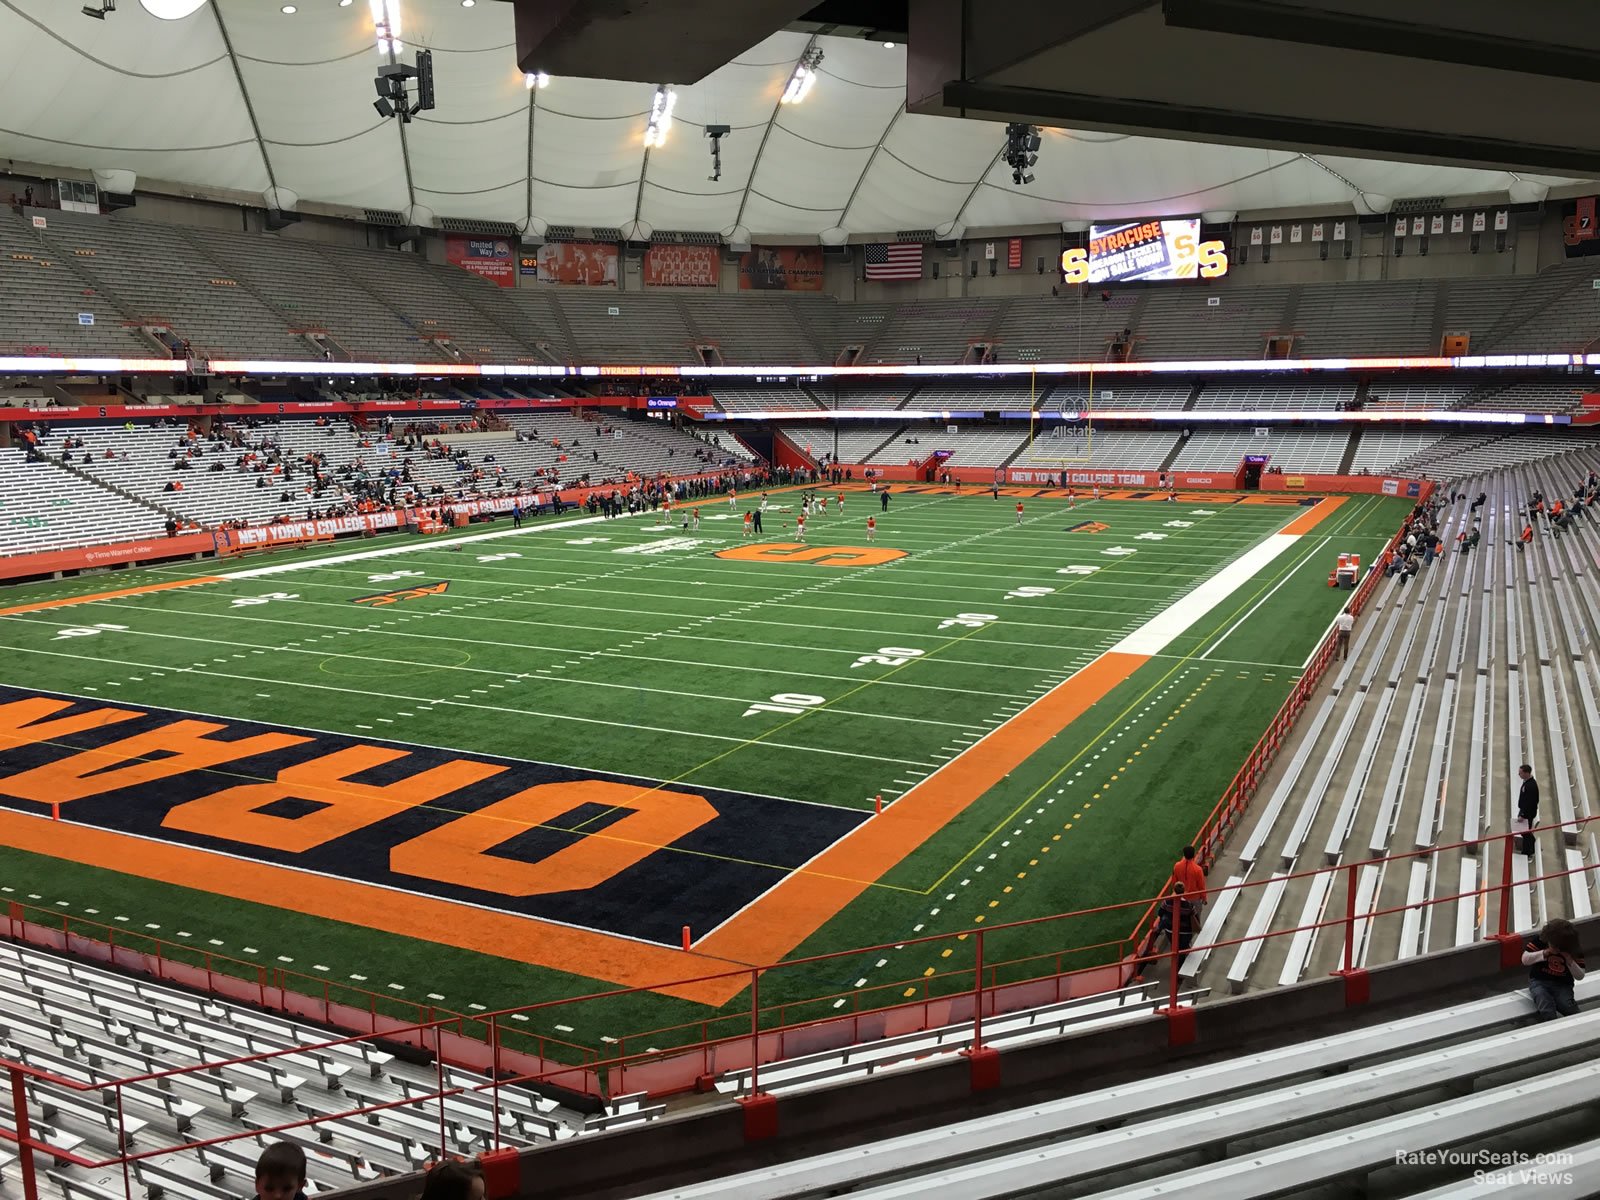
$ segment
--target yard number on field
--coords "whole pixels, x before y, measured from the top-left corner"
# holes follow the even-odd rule
[[[1101,568],[1093,565],[1070,565],[1057,570],[1057,574],[1072,576],[1087,576],[1097,572]]]
[[[1165,527],[1174,528],[1189,528],[1193,526],[1194,522],[1179,520],[1172,520],[1165,523]]]
[[[372,575],[368,576],[368,581],[372,583],[393,582],[412,577],[421,577],[424,572],[415,570],[397,570],[392,572]]]
[[[1007,593],[1005,598],[1009,599],[1018,598],[1036,598],[1054,593],[1056,589],[1050,587],[1029,585],[1018,587]]]
[[[79,637],[95,636],[106,631],[127,631],[128,626],[117,624],[100,623],[90,627],[73,627],[60,630],[52,640],[60,640]]]
[[[300,599],[299,594],[274,592],[254,597],[242,597],[234,599],[230,606],[236,608],[262,605],[275,601],[290,601]]]
[[[955,617],[941,621],[938,627],[941,630],[953,627],[959,627],[977,629],[982,628],[987,624],[999,619],[997,615],[982,613],[960,613]]]
[[[884,647],[874,654],[863,655],[851,664],[852,669],[861,666],[875,664],[887,666],[901,666],[915,658],[922,657],[925,652],[919,649],[900,647]]]
[[[806,694],[780,693],[771,697],[771,702],[760,702],[752,704],[742,715],[746,717],[764,712],[791,715],[798,715],[810,708],[825,703],[824,697]]]

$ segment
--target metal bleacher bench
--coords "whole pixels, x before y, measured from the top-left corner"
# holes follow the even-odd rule
[[[152,1199],[165,1195],[187,1200],[238,1200],[238,1193],[192,1177],[179,1171],[175,1167],[148,1159],[135,1161],[132,1171]]]
[[[961,1048],[971,1040],[972,1023],[965,1022],[772,1062],[761,1069],[760,1080],[770,1090],[818,1086],[858,1075],[871,1075],[882,1069],[903,1067],[920,1058]],[[1069,1026],[1090,1019],[1099,1008],[1113,1006],[1117,1013],[1130,1014],[1155,1006],[1142,985],[1073,999],[1034,1009],[985,1017],[985,1039],[998,1045],[1022,1033],[1061,1033]],[[747,1067],[723,1074],[716,1082],[719,1093],[741,1095],[748,1094],[751,1072]]]
[[[1561,1053],[1590,1041],[1600,1046],[1600,1012],[1507,1033],[1502,1030],[1531,1011],[1525,991],[1453,1006],[1324,1038],[1005,1112],[662,1192],[643,1200],[797,1200],[851,1186],[859,1200],[938,1195],[942,1199],[1011,1194],[1033,1184],[1057,1184],[1135,1165],[1182,1148],[1195,1150],[1348,1107],[1363,1107],[1491,1070],[1546,1047]],[[1592,976],[1578,984],[1579,999],[1600,997],[1600,980]],[[1507,1107],[1507,1123],[1526,1121],[1531,1099]],[[1477,1035],[1477,1042],[1429,1051],[1429,1046]],[[868,1184],[902,1178],[905,1183],[868,1190]],[[1171,1116],[1175,1095],[1184,1099],[1182,1112]],[[1000,1181],[998,1172],[1013,1169],[1017,1174]]]
[[[1600,1044],[1599,1012],[1406,1056],[1389,1054],[1384,1062],[1288,1089],[1263,1089],[1201,1109],[1185,1105],[1181,1111],[1039,1149],[1016,1152],[927,1178],[854,1192],[858,1200],[907,1200],[934,1192],[944,1200],[976,1200],[1084,1180],[1168,1157],[1177,1146],[1187,1151],[1218,1150],[1235,1141],[1337,1114],[1379,1106],[1433,1089],[1460,1086],[1511,1063]],[[1389,1118],[1113,1192],[1100,1192],[1101,1200],[1148,1200],[1180,1194],[1193,1200],[1203,1196],[1230,1200],[1299,1194],[1325,1180],[1393,1164],[1395,1145],[1438,1146],[1491,1135],[1526,1123],[1529,1106],[1536,1098],[1543,1118],[1600,1101],[1600,1060],[1536,1081],[1497,1088],[1454,1103]]]

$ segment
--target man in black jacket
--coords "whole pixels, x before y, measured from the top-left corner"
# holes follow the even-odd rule
[[[1522,764],[1518,772],[1521,783],[1518,799],[1517,810],[1519,820],[1526,822],[1526,831],[1519,840],[1519,851],[1526,856],[1532,857],[1534,853],[1534,843],[1533,830],[1538,812],[1540,795],[1537,781],[1534,779],[1532,765]]]

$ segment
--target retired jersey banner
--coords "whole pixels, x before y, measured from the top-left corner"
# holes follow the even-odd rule
[[[615,244],[580,242],[550,242],[539,249],[538,276],[541,281],[548,283],[593,286],[615,286],[617,282],[618,250]]]
[[[1442,214],[1440,215],[1435,215],[1430,218],[1430,235],[1440,235],[1444,233],[1444,218]]]
[[[1294,224],[1290,230],[1290,239],[1291,243],[1301,243],[1303,240],[1303,226],[1299,224]]]
[[[1258,246],[1263,244],[1263,231],[1261,227],[1257,226],[1251,228],[1249,241],[1252,246]]]
[[[823,265],[821,248],[804,246],[757,247],[740,256],[739,284],[740,290],[771,290],[805,292],[821,292],[823,285]]]
[[[1333,239],[1336,241],[1344,241],[1346,237],[1346,223],[1343,221],[1338,221],[1334,223]]]
[[[1585,241],[1593,240],[1596,236],[1596,198],[1592,196],[1575,199],[1573,215],[1566,217],[1563,223],[1566,244],[1573,247]]]
[[[1459,234],[1464,232],[1464,214],[1460,213],[1453,213],[1450,219],[1450,232],[1453,234]]]
[[[648,286],[715,287],[719,284],[719,247],[703,245],[652,245],[644,256],[643,281]]]
[[[1325,228],[1323,223],[1320,222],[1312,224],[1311,231],[1312,242],[1320,243],[1325,240],[1324,234]]]
[[[507,239],[452,236],[446,239],[446,257],[448,262],[470,272],[492,281],[502,288],[515,287],[517,254],[515,246]]]

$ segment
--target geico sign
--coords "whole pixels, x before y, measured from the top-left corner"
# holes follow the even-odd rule
[[[1184,268],[1192,262],[1200,278],[1216,278],[1227,274],[1229,264],[1225,244],[1216,240],[1199,243],[1198,248],[1189,234],[1180,234],[1173,239],[1173,249],[1177,264],[1176,269],[1180,275],[1189,274]],[[1061,257],[1061,269],[1065,284],[1082,284],[1090,281],[1090,261],[1087,249],[1079,247],[1064,250]]]

